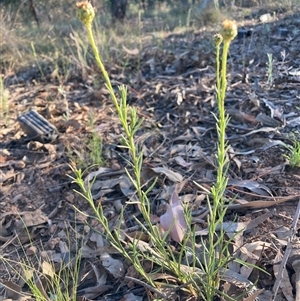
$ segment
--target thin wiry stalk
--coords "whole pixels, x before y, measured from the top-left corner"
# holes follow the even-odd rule
[[[220,273],[222,268],[226,267],[229,257],[228,245],[225,240],[225,234],[223,228],[223,222],[226,211],[224,195],[227,184],[227,163],[226,156],[228,148],[226,141],[226,129],[228,122],[225,109],[225,100],[227,84],[227,59],[229,47],[232,40],[238,31],[234,22],[227,20],[223,23],[222,35],[215,35],[216,53],[216,85],[218,112],[218,116],[215,115],[218,138],[216,160],[217,158],[217,174],[216,181],[211,190],[213,204],[208,203],[209,210],[208,221],[208,247],[203,240],[204,250],[204,262],[203,267],[205,271],[207,284],[204,288],[205,294],[205,299],[209,301],[213,300],[214,296],[219,293],[220,279]],[[222,64],[220,71],[220,46],[223,41]]]

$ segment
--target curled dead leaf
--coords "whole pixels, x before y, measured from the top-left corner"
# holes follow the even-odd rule
[[[170,205],[168,205],[166,213],[161,216],[160,219],[160,223],[164,231],[170,231],[170,235],[172,239],[179,243],[181,243],[184,237],[185,232],[187,229],[187,225],[184,213],[184,209],[182,205],[176,192],[174,191],[171,198]]]

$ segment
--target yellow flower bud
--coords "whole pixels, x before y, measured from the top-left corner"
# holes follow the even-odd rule
[[[223,40],[223,38],[221,34],[215,34],[213,38],[214,42],[216,47],[220,46]]]
[[[222,25],[223,25],[221,32],[221,34],[225,42],[230,42],[236,37],[237,33],[237,26],[235,22],[231,20],[225,20]]]
[[[95,16],[95,13],[93,5],[88,1],[81,1],[83,2],[79,2],[76,4],[78,9],[77,11],[77,15],[81,22],[84,23],[85,26],[87,26],[91,25],[93,20]]]

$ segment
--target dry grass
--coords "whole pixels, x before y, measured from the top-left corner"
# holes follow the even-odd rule
[[[1,58],[4,75],[30,65],[40,62],[51,62],[57,65],[62,65],[64,69],[85,69],[89,64],[90,54],[87,48],[87,41],[82,39],[75,33],[82,30],[79,22],[76,17],[73,1],[66,0],[57,5],[57,1],[40,2],[37,9],[40,26],[38,27],[24,0],[21,5],[4,5],[0,11],[0,19],[3,38],[0,42],[1,50]],[[166,33],[194,29],[219,23],[226,17],[231,17],[232,14],[238,15],[242,20],[250,11],[244,8],[231,10],[229,6],[225,6],[219,11],[210,5],[201,11],[201,1],[184,10],[179,10],[179,7],[172,7],[162,4],[156,10],[143,12],[138,5],[132,3],[128,10],[128,17],[124,24],[111,24],[111,20],[108,5],[98,4],[97,10],[97,19],[95,23],[96,32],[95,33],[104,61],[117,60],[121,63],[126,55],[123,45],[128,49],[137,49],[141,50],[143,43],[149,41],[149,33],[155,33],[162,36]],[[287,0],[276,4],[271,1],[264,2],[254,1],[250,4],[255,10],[260,9],[274,11],[291,10],[300,0]],[[236,1],[236,5],[245,3]]]

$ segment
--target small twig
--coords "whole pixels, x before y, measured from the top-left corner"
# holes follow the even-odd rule
[[[295,276],[295,280],[296,296],[295,301],[300,301],[300,260],[298,259],[299,260],[295,260],[292,264],[292,266],[295,272],[296,278]],[[299,257],[299,254],[298,255]]]
[[[144,282],[140,280],[129,276],[125,276],[125,279],[129,280],[141,285],[146,288],[155,293],[159,296],[163,298],[164,298],[165,301],[167,297],[166,294],[165,294]]]
[[[280,266],[276,281],[275,282],[273,288],[273,296],[272,301],[275,301],[281,281],[282,281],[284,269],[286,268],[287,261],[293,248],[292,242],[296,233],[296,229],[297,223],[299,219],[300,215],[300,200],[299,200],[295,215],[293,221],[291,228],[291,234],[289,239],[288,240],[288,244]]]
[[[159,149],[163,146],[167,139],[167,138],[164,137],[164,139],[162,143],[156,148],[155,149],[155,150],[147,157],[152,158],[155,153],[158,152]]]

